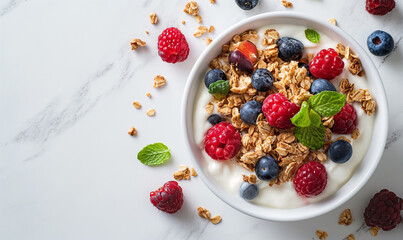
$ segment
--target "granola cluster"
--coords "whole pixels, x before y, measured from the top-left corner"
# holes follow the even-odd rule
[[[269,185],[292,181],[297,171],[304,163],[314,160],[324,162],[327,158],[326,152],[331,143],[332,134],[331,129],[334,123],[333,117],[321,118],[326,130],[324,148],[319,150],[312,150],[305,146],[296,139],[293,129],[284,130],[271,127],[268,123],[263,114],[259,116],[255,125],[245,124],[240,117],[240,109],[242,105],[251,100],[255,100],[262,103],[268,95],[278,92],[282,93],[290,101],[300,105],[311,97],[309,90],[314,79],[308,77],[306,68],[298,68],[298,61],[283,62],[278,56],[278,48],[276,43],[279,38],[279,33],[274,29],[266,29],[261,43],[266,48],[258,51],[258,60],[254,67],[268,69],[275,78],[274,87],[267,92],[259,92],[252,87],[251,78],[228,63],[228,56],[236,47],[239,42],[247,40],[256,43],[259,37],[256,31],[250,30],[234,36],[231,41],[223,45],[221,54],[212,60],[209,65],[211,69],[219,69],[225,72],[230,85],[230,91],[224,99],[208,103],[205,107],[208,114],[212,113],[217,106],[217,112],[227,118],[242,135],[241,148],[236,157],[236,162],[249,171],[254,171],[256,162],[262,157],[268,155],[272,156],[278,161],[281,168],[278,176]],[[365,112],[369,115],[375,110],[375,103],[368,90],[354,90],[354,86],[343,80],[341,88],[347,95],[348,102],[357,101],[361,102]],[[357,64],[359,65],[359,72],[363,72],[359,58],[351,53],[348,47],[341,52],[345,58],[354,63],[352,69],[358,69]],[[306,58],[301,58],[301,62],[308,63],[313,58],[313,54],[308,54]],[[359,135],[359,129],[353,133],[355,140]],[[343,136],[339,139],[349,140]],[[249,181],[248,177],[243,179]]]

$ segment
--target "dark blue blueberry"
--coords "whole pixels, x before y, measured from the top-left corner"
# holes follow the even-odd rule
[[[272,86],[274,81],[274,78],[270,71],[264,68],[259,68],[254,71],[251,77],[252,85],[257,91],[264,92],[268,91]]]
[[[262,104],[254,100],[252,100],[247,102],[241,107],[240,112],[240,116],[243,122],[247,123],[248,124],[256,124],[256,121],[258,117],[262,112]]]
[[[369,51],[373,54],[377,56],[385,56],[389,54],[393,51],[394,47],[394,41],[391,35],[386,32],[379,30],[378,30],[369,35],[369,36],[367,40],[367,44]]]
[[[207,120],[210,124],[215,125],[223,121],[223,120],[220,115],[216,114],[213,114],[209,116]]]
[[[258,4],[259,0],[235,0],[235,1],[240,8],[244,10],[250,10],[252,9]]]
[[[322,92],[323,91],[337,91],[334,85],[329,81],[325,79],[317,79],[312,82],[310,90],[310,93],[314,95]]]
[[[272,180],[278,175],[279,171],[279,167],[278,163],[273,157],[269,156],[264,156],[266,157],[263,157],[259,160],[258,161],[255,166],[255,172],[257,177],[262,180],[268,181]]]
[[[336,163],[344,163],[348,161],[351,158],[353,151],[352,147],[350,143],[344,140],[339,140],[331,144],[328,150],[328,155],[331,160]]]
[[[303,55],[304,46],[301,41],[300,41],[296,39],[287,37],[284,37],[279,39],[277,43],[279,52],[278,57],[284,61],[288,62],[292,60],[299,60]]]
[[[250,200],[254,199],[259,193],[259,189],[258,188],[255,184],[251,184],[247,182],[243,182],[240,187],[239,192],[240,195],[243,199]]]
[[[307,74],[309,77],[313,77],[313,76],[309,70],[309,65],[301,62],[298,63],[298,68],[306,68],[307,72]]]
[[[215,82],[219,80],[227,80],[227,78],[225,74],[222,70],[217,69],[213,69],[209,71],[208,71],[204,78],[204,81],[207,88],[209,88],[210,84]]]

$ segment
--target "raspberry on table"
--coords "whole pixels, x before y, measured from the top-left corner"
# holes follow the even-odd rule
[[[331,80],[333,79],[342,73],[344,67],[344,63],[335,50],[331,48],[327,49],[324,49],[319,52],[312,60],[309,64],[309,67],[311,74],[317,78],[322,78],[327,80]]]
[[[185,37],[176,27],[171,27],[166,29],[159,35],[158,40],[158,53],[162,60],[166,62],[171,63],[182,62],[187,59],[189,52],[189,47]]]
[[[283,129],[290,128],[294,126],[290,119],[300,110],[300,106],[299,106],[294,103],[289,102],[287,98],[283,94],[279,93],[275,93],[270,95],[264,100],[262,110],[269,124],[274,127]]]
[[[384,15],[393,10],[395,6],[395,1],[393,0],[366,0],[366,9],[370,14],[377,15]]]
[[[207,154],[212,158],[216,160],[227,160],[233,158],[238,152],[240,148],[241,142],[241,138],[240,133],[236,130],[234,126],[226,122],[222,122],[217,124],[210,128],[206,135],[205,140],[204,147]]]
[[[168,181],[160,188],[154,191],[150,192],[150,202],[160,210],[171,214],[176,212],[182,207],[183,203],[183,196],[182,189],[178,184],[176,181]]]
[[[339,113],[334,116],[334,124],[332,128],[331,129],[333,133],[342,134],[349,134],[353,132],[356,127],[358,123],[358,119],[357,116],[356,111],[352,105],[347,103],[345,105]]]
[[[323,164],[318,162],[312,161],[305,164],[299,168],[293,181],[295,188],[296,192],[300,195],[307,197],[311,197],[319,195],[325,188],[327,184],[327,174],[326,169]]]
[[[403,210],[403,200],[394,193],[386,189],[384,189],[377,193],[376,193],[370,201],[364,212],[364,217],[366,225],[373,227],[379,227],[386,231],[392,230],[394,228],[402,221],[402,217],[400,211]]]

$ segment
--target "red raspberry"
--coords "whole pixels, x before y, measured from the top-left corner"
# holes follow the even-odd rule
[[[207,154],[211,157],[216,160],[225,160],[233,158],[236,155],[240,148],[241,142],[241,138],[240,133],[236,130],[234,126],[226,122],[222,122],[215,125],[209,129],[205,138],[205,150]]]
[[[395,6],[395,1],[393,0],[366,0],[366,9],[370,14],[377,15],[384,15],[391,11],[392,11]]]
[[[365,210],[364,215],[365,222],[368,226],[373,227],[379,227],[386,231],[392,230],[394,228],[402,221],[402,218],[400,212],[403,208],[403,199],[399,198],[396,194],[386,189],[384,189],[379,192],[375,194],[369,203]]]
[[[176,181],[168,181],[162,187],[155,191],[150,192],[150,202],[160,210],[169,213],[174,213],[178,211],[182,206],[183,202],[183,196],[182,189],[178,184]]]
[[[183,62],[188,57],[189,51],[189,47],[185,37],[176,27],[166,28],[159,36],[158,39],[158,53],[162,60],[169,63]]]
[[[350,104],[346,103],[345,105],[339,113],[334,116],[334,124],[332,128],[331,129],[333,133],[342,134],[348,134],[352,133],[355,128],[356,128],[358,121],[357,115],[355,110],[353,106]]]
[[[287,98],[281,93],[278,93],[269,95],[263,102],[262,110],[269,124],[274,127],[283,129],[295,126],[292,124],[290,119],[300,110],[300,107],[294,103],[289,102]]]
[[[344,63],[335,50],[331,48],[327,49],[324,49],[319,52],[312,60],[309,65],[309,69],[312,75],[313,75],[317,78],[322,78],[327,80],[331,80],[342,73],[344,67]]]
[[[326,169],[323,164],[315,161],[312,161],[305,164],[299,168],[293,181],[296,191],[299,195],[307,197],[307,198],[319,195],[325,188],[327,184],[327,174]]]

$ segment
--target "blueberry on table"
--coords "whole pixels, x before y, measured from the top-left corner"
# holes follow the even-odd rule
[[[204,78],[204,81],[207,88],[209,88],[210,84],[211,84],[217,81],[222,80],[227,80],[227,78],[225,74],[222,70],[216,69],[212,69],[207,72]]]
[[[258,4],[259,0],[235,0],[235,1],[240,8],[244,10],[250,10],[252,9]]]
[[[334,85],[329,81],[325,79],[317,79],[312,82],[310,90],[310,93],[314,95],[322,92],[323,91],[337,91]]]
[[[258,161],[255,166],[255,172],[257,177],[262,180],[269,181],[274,179],[278,175],[279,171],[279,167],[278,163],[273,157],[269,156],[265,156],[258,160]]]
[[[279,39],[277,43],[279,52],[278,57],[284,61],[288,62],[292,60],[299,60],[303,55],[304,46],[301,41],[298,40],[293,38],[285,37],[283,37]]]
[[[328,155],[331,160],[336,163],[344,163],[348,161],[351,158],[353,151],[352,147],[350,143],[344,140],[339,140],[331,144],[328,150]]]
[[[242,121],[248,124],[256,124],[256,121],[258,117],[262,112],[262,104],[254,100],[252,100],[247,102],[241,107],[240,112],[240,117]]]
[[[309,65],[305,63],[299,62],[298,64],[298,68],[305,68],[307,71],[307,76],[312,77],[313,77],[313,76],[310,71],[309,69]]]
[[[367,44],[369,51],[373,54],[377,56],[385,56],[389,54],[393,51],[394,47],[394,41],[392,37],[389,33],[379,30],[378,30],[369,35],[369,36],[367,40]]]
[[[210,115],[207,119],[207,120],[210,124],[215,125],[223,121],[223,120],[220,115],[216,114],[214,114]]]
[[[251,77],[252,84],[253,88],[260,92],[265,92],[269,90],[273,85],[274,81],[274,78],[270,71],[264,68],[259,68],[254,71]]]
[[[243,182],[240,187],[239,192],[240,196],[244,199],[247,200],[251,200],[255,198],[259,193],[259,189],[258,188],[255,184],[251,184],[248,182]]]

